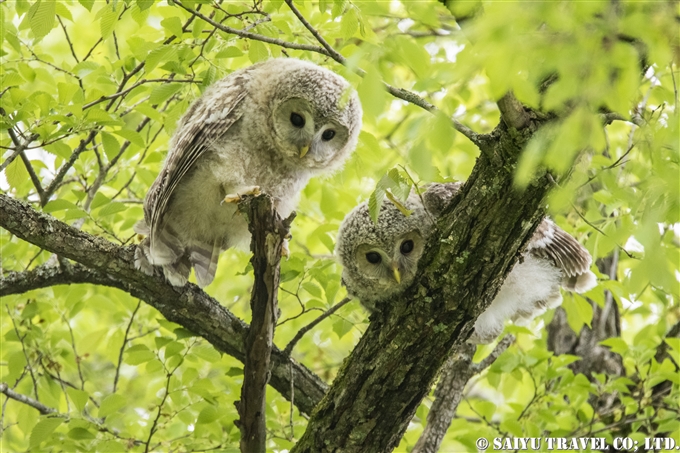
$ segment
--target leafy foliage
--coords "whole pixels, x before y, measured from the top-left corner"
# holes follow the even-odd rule
[[[662,3],[552,2],[451,2],[448,7],[436,2],[350,2],[341,0],[295,3],[305,19],[347,60],[345,66],[312,49],[319,44],[283,1],[230,2],[19,0],[0,4],[2,42],[0,84],[3,167],[0,189],[68,223],[122,245],[136,242],[133,226],[142,216],[141,201],[160,168],[179,117],[207,86],[234,70],[271,57],[290,56],[314,61],[344,75],[358,91],[366,115],[357,150],[342,172],[311,181],[301,195],[289,259],[282,264],[280,302],[282,314],[274,342],[283,347],[301,328],[346,296],[340,284],[341,269],[332,256],[336,231],[343,218],[357,203],[368,199],[374,217],[386,197],[397,205],[425,182],[467,179],[480,152],[452,123],[452,116],[479,133],[490,132],[500,119],[495,101],[509,90],[524,104],[557,117],[549,126],[536,133],[516,170],[517,188],[527,187],[538,167],[551,168],[557,181],[547,205],[557,224],[583,241],[596,259],[616,256],[615,264],[599,272],[601,285],[584,296],[565,296],[567,323],[575,333],[593,324],[594,311],[615,309],[620,315],[620,334],[601,342],[623,361],[621,375],[573,371],[579,357],[548,352],[544,327],[550,313],[527,330],[511,326],[520,339],[471,385],[442,448],[474,450],[477,437],[530,436],[568,437],[600,435],[608,439],[625,435],[637,440],[660,433],[680,439],[679,341],[664,336],[678,320],[679,272],[678,30],[673,7]],[[3,297],[1,380],[16,391],[58,411],[47,416],[12,398],[2,408],[2,444],[11,451],[60,449],[66,451],[228,450],[238,445],[235,402],[243,379],[242,365],[126,293],[97,285],[59,286]],[[365,328],[368,317],[356,301],[344,306],[297,342],[293,355],[329,383]],[[247,253],[230,250],[221,257],[216,280],[206,290],[238,316],[247,320],[251,279]],[[306,421],[283,397],[269,390],[267,420],[272,451],[289,450],[305,429]],[[57,258],[0,230],[3,273],[28,270]],[[434,114],[385,92],[384,83],[418,93],[439,109]],[[430,400],[422,403],[398,450],[407,452],[422,431]],[[669,355],[657,355],[660,345],[667,345]]]

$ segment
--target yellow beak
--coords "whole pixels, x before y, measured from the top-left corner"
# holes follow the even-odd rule
[[[300,152],[299,157],[302,158],[308,153],[309,149],[309,145],[307,145],[300,148]]]
[[[398,284],[400,284],[401,280],[401,276],[399,271],[397,267],[393,267],[393,274],[395,279]]]

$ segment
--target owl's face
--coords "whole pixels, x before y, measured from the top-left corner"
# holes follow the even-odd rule
[[[363,242],[357,246],[354,255],[358,273],[366,280],[374,284],[377,289],[398,292],[410,285],[417,269],[417,265],[424,248],[424,241],[419,231],[413,230],[401,234],[382,243]]]
[[[270,105],[274,145],[278,152],[291,164],[312,170],[326,170],[338,168],[355,147],[361,127],[362,112],[358,97],[347,81],[335,73],[307,62],[295,60],[286,62],[290,65],[290,70],[280,74]]]
[[[359,298],[362,303],[371,309],[375,308],[374,302],[389,298],[403,291],[411,285],[416,274],[418,263],[423,253],[431,224],[420,203],[412,197],[406,206],[413,211],[411,215],[406,216],[387,200],[383,203],[377,225],[370,218],[366,204],[359,205],[344,220],[340,228],[336,249],[340,260],[344,267],[343,280],[349,293]]]

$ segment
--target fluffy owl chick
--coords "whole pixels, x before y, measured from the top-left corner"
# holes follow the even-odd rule
[[[354,149],[361,126],[362,111],[358,97],[346,80],[337,74],[308,62],[294,59],[272,59],[235,72],[215,83],[191,105],[179,122],[163,167],[148,193],[144,203],[144,218],[135,228],[138,233],[147,235],[135,253],[135,265],[146,273],[153,274],[153,265],[161,266],[166,277],[173,285],[184,286],[193,266],[199,286],[208,285],[214,279],[219,253],[229,247],[248,247],[250,237],[245,219],[235,211],[239,195],[262,191],[272,196],[277,210],[284,219],[293,211],[297,195],[312,176],[339,168]]]
[[[348,214],[340,226],[336,248],[339,259],[344,268],[342,277],[349,293],[358,298],[369,311],[379,310],[381,302],[402,292],[412,283],[427,240],[433,229],[435,220],[460,189],[460,183],[431,184],[421,197],[412,193],[404,205],[413,213],[406,217],[393,203],[386,201],[382,204],[377,225],[371,220],[367,203],[361,204]],[[489,343],[502,332],[505,320],[509,319],[519,323],[527,322],[548,309],[558,306],[562,300],[560,285],[569,291],[584,292],[596,286],[596,277],[589,269],[592,259],[588,251],[546,217],[538,227],[520,261],[515,264],[492,303],[476,321],[474,333],[470,341],[477,343]]]

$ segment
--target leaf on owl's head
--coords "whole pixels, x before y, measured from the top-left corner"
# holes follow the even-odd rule
[[[395,206],[396,206],[403,215],[407,217],[411,215],[412,211],[406,208],[406,206],[398,200],[395,197],[389,190],[385,193],[387,197]]]
[[[407,178],[405,178],[397,168],[393,168],[384,176],[378,182],[374,191],[371,195],[368,203],[369,213],[373,222],[377,224],[379,212],[385,196],[406,216],[410,215],[411,211],[407,209],[403,203],[407,200],[411,190],[411,184]]]
[[[371,194],[368,202],[369,214],[373,223],[378,224],[378,217],[385,195],[385,191],[378,186]]]

